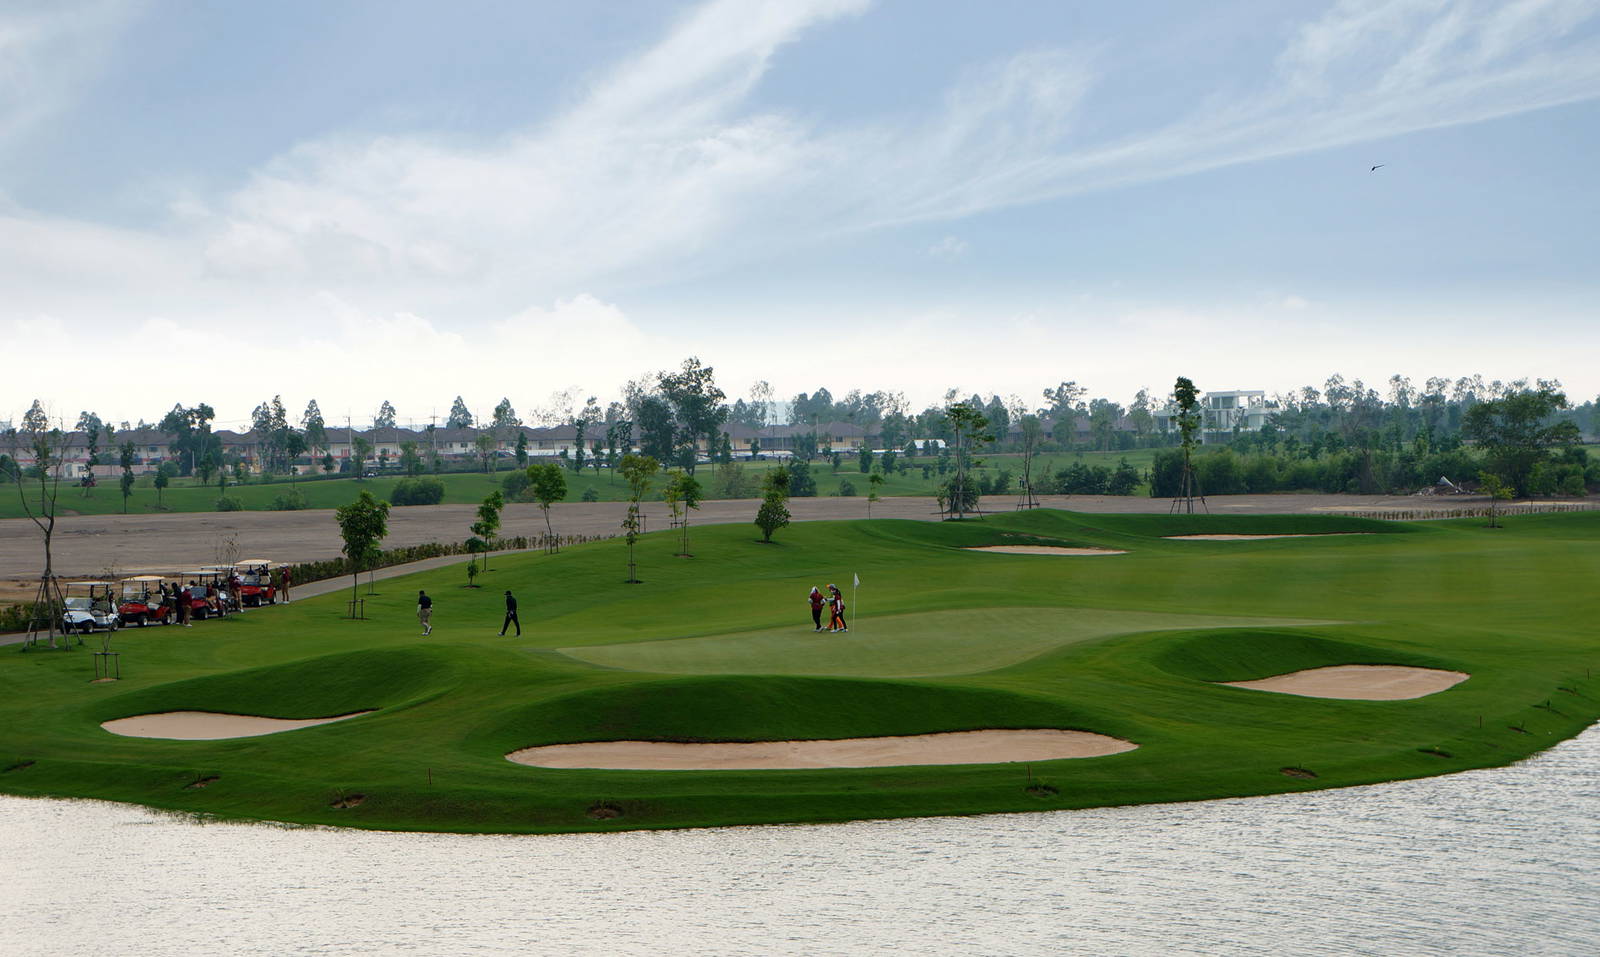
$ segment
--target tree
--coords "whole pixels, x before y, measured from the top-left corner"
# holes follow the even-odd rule
[[[135,481],[132,469],[135,457],[135,447],[131,441],[124,441],[119,448],[119,462],[121,469],[120,486],[123,502],[123,509],[125,515],[128,510],[128,503]]]
[[[301,419],[305,441],[310,449],[314,451],[319,450],[326,454],[329,450],[329,445],[324,418],[316,400],[311,399]]]
[[[99,443],[102,433],[108,430],[98,415],[87,411],[82,411],[75,430],[85,433],[87,445],[87,464],[90,470],[89,475],[83,486],[83,493],[86,497],[90,495],[94,486],[93,468],[100,464],[99,453]]]
[[[1554,419],[1556,412],[1569,408],[1565,395],[1546,385],[1536,390],[1525,390],[1474,405],[1466,411],[1462,421],[1462,432],[1483,449],[1488,471],[1493,473],[1519,497],[1529,494],[1529,480],[1536,466],[1549,462],[1555,449],[1578,444],[1581,434],[1574,422]]]
[[[1172,398],[1179,413],[1177,417],[1182,455],[1182,473],[1180,479],[1178,499],[1183,503],[1187,512],[1193,513],[1193,501],[1199,491],[1194,479],[1193,461],[1193,451],[1196,446],[1200,423],[1198,391],[1191,379],[1182,376],[1176,378]]]
[[[653,478],[660,469],[659,462],[651,456],[629,454],[622,457],[619,469],[629,486],[629,506],[622,525],[628,550],[628,583],[638,583],[634,548],[642,526],[640,510],[640,503],[649,490]]]
[[[252,411],[252,432],[261,452],[261,465],[264,471],[282,471],[286,466],[287,437],[292,432],[287,421],[286,411],[281,401],[281,396],[275,396],[271,401],[261,403]]]
[[[686,471],[692,474],[695,467],[695,450],[700,439],[704,437],[708,452],[712,449],[717,432],[727,419],[728,409],[723,403],[726,394],[715,385],[713,368],[702,366],[698,357],[684,359],[679,372],[659,375],[660,391],[672,410],[677,426],[673,444],[678,458]]]
[[[296,463],[300,456],[306,453],[308,445],[305,435],[291,430],[287,433],[284,450],[288,466],[288,472],[292,478],[298,474],[298,467]]]
[[[817,493],[816,481],[811,472],[809,464],[804,461],[791,461],[785,470],[787,483],[785,498],[791,497],[815,497]]]
[[[516,461],[519,468],[526,468],[528,464],[527,440],[526,433],[519,429],[514,452]]]
[[[374,429],[381,428],[396,429],[396,411],[394,407],[388,400],[384,400],[374,418],[373,425]]]
[[[337,466],[337,462],[330,452],[324,454],[320,461],[323,471],[327,474],[331,475],[335,470]]]
[[[462,429],[469,428],[473,425],[474,417],[468,409],[462,397],[458,395],[455,399],[447,419],[446,427],[452,429]]]
[[[763,536],[762,543],[771,543],[773,533],[779,529],[788,525],[791,515],[786,505],[789,496],[790,476],[787,468],[781,466],[768,472],[763,480],[763,499],[755,521]]]
[[[8,429],[7,436],[13,447],[13,459],[23,446],[31,451],[34,463],[32,474],[38,478],[38,499],[33,501],[28,484],[19,474],[17,491],[24,514],[41,531],[44,547],[44,567],[41,577],[41,594],[46,606],[42,611],[36,607],[33,620],[36,631],[42,614],[51,646],[55,646],[56,631],[60,616],[57,601],[59,594],[53,569],[52,546],[60,483],[64,468],[68,436],[60,426],[51,427],[48,415],[36,399],[22,418],[22,430]]]
[[[671,459],[676,451],[677,427],[673,419],[671,408],[664,399],[655,395],[644,395],[638,401],[635,409],[638,431],[638,443],[642,454],[661,461]]]
[[[1490,499],[1489,528],[1500,528],[1498,520],[1498,503],[1502,501],[1510,501],[1513,497],[1513,488],[1503,483],[1499,477],[1492,472],[1486,470],[1479,473],[1481,489]]]
[[[423,472],[423,462],[418,449],[418,443],[412,439],[400,443],[400,464],[402,469],[408,477],[417,477]]]
[[[354,502],[336,509],[336,517],[344,543],[343,551],[350,563],[353,576],[353,599],[358,586],[360,571],[374,562],[380,553],[379,545],[387,533],[387,518],[390,506],[388,502],[375,499],[369,491],[363,489]]]
[[[867,474],[871,472],[873,460],[873,454],[869,446],[863,445],[858,454],[858,468],[860,473]]]
[[[558,542],[553,532],[550,513],[551,505],[567,498],[568,488],[563,469],[556,464],[535,464],[527,467],[526,472],[529,482],[529,489],[543,512],[547,525],[546,550],[552,552],[559,550]]]
[[[492,551],[501,523],[500,513],[505,504],[503,493],[498,489],[489,494],[478,507],[476,512],[477,520],[471,525],[470,530],[485,542],[483,570],[488,571],[488,553]]]
[[[703,487],[691,473],[679,472],[669,482],[664,496],[673,510],[674,518],[678,521],[681,535],[679,557],[693,557],[689,551],[689,524],[688,513],[699,508],[704,496]]]
[[[164,489],[168,487],[171,478],[177,474],[177,467],[169,462],[162,462],[157,468],[153,481],[154,486],[158,494],[158,508],[164,507],[163,500]]]
[[[874,472],[869,475],[869,493],[867,497],[867,516],[870,520],[872,505],[881,500],[880,490],[886,480],[881,472]]]
[[[599,423],[602,416],[595,396],[589,396],[582,409],[574,419],[572,424],[575,430],[574,449],[574,471],[581,472],[584,464],[585,440],[589,429]]]
[[[210,431],[210,423],[216,414],[210,406],[202,403],[191,409],[177,405],[165,415],[157,427],[161,431],[175,436],[168,448],[177,458],[183,475],[196,474],[203,459],[210,455],[213,469],[220,463],[222,454],[220,439]],[[203,484],[209,482],[209,471],[201,476]]]
[[[497,441],[495,435],[490,431],[482,431],[475,437],[474,446],[482,468],[487,473],[492,471],[495,464],[495,452]]]
[[[351,456],[354,473],[358,480],[363,479],[365,474],[364,465],[365,460],[371,455],[373,445],[363,436],[352,436],[351,443]]]
[[[983,463],[974,454],[978,447],[994,441],[987,419],[978,409],[969,403],[963,402],[949,407],[944,416],[954,440],[954,460],[955,474],[950,483],[950,502],[956,518],[961,518],[977,503],[977,487],[971,476],[971,471]]]

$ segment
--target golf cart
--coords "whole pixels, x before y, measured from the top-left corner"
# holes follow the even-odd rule
[[[161,575],[141,575],[124,579],[121,583],[121,600],[118,610],[123,623],[142,627],[148,623],[172,624],[177,617],[176,601],[160,590],[164,579]]]
[[[209,617],[218,617],[226,613],[219,598],[208,595],[208,584],[205,578],[205,572],[201,570],[193,570],[182,574],[181,578],[187,579],[188,583],[180,586],[179,601],[189,606],[191,620],[203,620]]]
[[[114,584],[107,582],[87,582],[69,582],[66,586],[62,623],[64,631],[88,634],[94,630],[115,631],[121,624],[114,599]]]
[[[235,566],[231,565],[203,566],[198,573],[200,584],[215,590],[213,594],[217,603],[217,614],[221,615],[242,610],[232,582],[235,575]]]
[[[274,563],[261,559],[246,559],[240,561],[235,567],[241,583],[239,590],[239,600],[244,606],[253,607],[276,603],[277,590],[272,582],[271,573]]]

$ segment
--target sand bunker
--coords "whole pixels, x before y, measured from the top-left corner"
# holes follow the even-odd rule
[[[1471,677],[1461,672],[1403,666],[1381,665],[1341,665],[1304,670],[1252,681],[1221,682],[1230,686],[1310,697],[1356,700],[1400,700],[1424,697],[1447,689]]]
[[[1236,541],[1290,538],[1323,537],[1343,537],[1355,535],[1367,535],[1375,533],[1297,533],[1295,534],[1206,534],[1171,536],[1164,536],[1170,540],[1205,541]]]
[[[514,762],[538,767],[657,770],[697,770],[850,768],[922,765],[984,764],[1106,756],[1137,748],[1132,742],[1094,733],[1053,729],[987,730],[871,738],[740,743],[687,743],[626,741],[562,744],[522,749],[506,756]]]
[[[1126,555],[1127,551],[1096,548],[1084,548],[1057,546],[1025,545],[1000,545],[998,546],[970,547],[962,549],[968,551],[1014,554],[1072,556]]]
[[[112,733],[125,736],[179,740],[214,740],[258,736],[293,730],[341,721],[373,712],[368,710],[330,717],[298,720],[192,711],[182,711],[141,715],[103,722],[101,726]]]

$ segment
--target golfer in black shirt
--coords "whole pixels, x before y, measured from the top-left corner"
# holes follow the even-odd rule
[[[506,610],[505,617],[500,634],[503,637],[506,633],[506,628],[513,624],[516,624],[516,635],[520,637],[520,623],[517,613],[517,601],[508,589],[505,593]]]

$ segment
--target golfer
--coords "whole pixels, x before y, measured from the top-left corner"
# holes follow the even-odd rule
[[[419,590],[417,613],[418,619],[423,627],[423,636],[425,637],[431,634],[431,616],[432,600],[423,590]]]
[[[520,637],[520,623],[517,613],[517,601],[510,590],[505,590],[505,596],[506,610],[500,636],[505,636],[507,627],[516,624],[516,635]]]
[[[828,587],[831,596],[829,601],[831,614],[829,632],[849,632],[845,616],[845,605],[839,588],[831,583]]]
[[[808,598],[814,623],[814,631],[819,632],[823,631],[821,616],[825,600],[819,589],[814,585],[809,594]]]
[[[292,581],[292,571],[290,566],[284,565],[281,572],[281,586],[279,590],[285,604],[290,602],[290,589]]]

